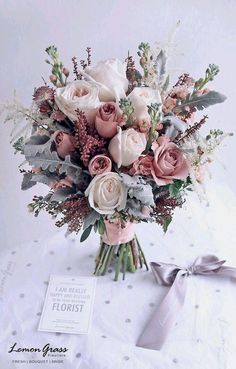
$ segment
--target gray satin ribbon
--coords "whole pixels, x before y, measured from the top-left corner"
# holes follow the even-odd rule
[[[177,265],[157,262],[159,263],[152,262],[151,267],[158,285],[171,286],[169,291],[157,309],[136,343],[136,346],[156,350],[160,350],[165,342],[166,339],[176,322],[178,314],[184,303],[186,293],[187,281],[187,277],[194,274],[209,276],[231,277],[236,278],[236,268],[232,267],[224,266],[225,260],[219,260],[215,255],[205,255],[207,256],[198,257],[190,267],[186,268],[182,268]]]

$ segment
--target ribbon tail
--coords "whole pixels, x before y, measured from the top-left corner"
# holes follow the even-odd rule
[[[171,330],[175,324],[177,319],[178,314],[184,303],[186,293],[187,281],[187,276],[186,271],[180,270],[177,274],[175,280],[166,296],[157,309],[136,343],[136,346],[156,350],[160,350],[164,344]]]

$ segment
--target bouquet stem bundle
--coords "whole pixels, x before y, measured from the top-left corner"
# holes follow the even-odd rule
[[[148,265],[146,259],[136,235],[135,235],[133,239],[128,242],[115,245],[110,245],[104,242],[101,237],[101,242],[99,250],[95,261],[96,265],[94,274],[97,276],[105,275],[109,267],[114,263],[115,269],[115,275],[114,280],[117,281],[119,277],[120,272],[122,272],[124,281],[127,271],[133,273],[140,267],[141,269],[144,265],[148,271]]]

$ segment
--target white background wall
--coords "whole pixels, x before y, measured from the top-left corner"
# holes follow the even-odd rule
[[[179,19],[181,23],[176,38],[176,50],[170,63],[174,83],[176,77],[185,71],[197,78],[203,75],[208,64],[213,62],[219,65],[221,71],[213,84],[215,88],[229,97],[225,103],[208,109],[209,119],[208,128],[221,128],[226,131],[235,131],[235,110],[236,106],[235,81],[236,57],[235,53],[236,37],[236,0],[98,0],[0,0],[0,101],[11,99],[15,88],[19,98],[26,104],[30,104],[33,88],[41,84],[41,76],[47,77],[49,73],[48,65],[44,62],[45,56],[44,49],[53,43],[58,46],[62,58],[67,66],[71,68],[71,57],[76,55],[79,60],[85,56],[84,51],[87,46],[91,46],[93,61],[110,57],[125,58],[128,50],[134,55],[141,40],[152,43],[158,41],[165,42]],[[17,167],[22,160],[20,156],[14,156],[13,151],[9,144],[9,135],[10,127],[1,125],[0,136],[0,239],[1,249],[14,246],[18,243],[56,231],[52,220],[45,214],[36,219],[27,213],[26,204],[30,202],[33,194],[44,192],[44,188],[39,186],[25,192],[20,191],[21,177]],[[218,155],[218,159],[226,164],[227,170],[218,162],[212,167],[213,181],[234,190],[236,178],[235,171],[235,137],[227,140],[227,144]]]

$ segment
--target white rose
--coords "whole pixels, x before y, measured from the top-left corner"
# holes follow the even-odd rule
[[[126,77],[126,63],[122,63],[119,59],[109,59],[107,60],[98,62],[96,65],[86,67],[84,71],[86,76],[92,81],[97,82],[99,87],[99,97],[100,101],[110,101],[114,100],[118,101],[120,98],[124,98],[126,96],[125,94],[128,88],[128,81]]]
[[[126,187],[122,182],[121,177],[117,173],[111,172],[107,172],[94,177],[90,184],[85,191],[85,195],[88,196],[89,203],[91,207],[101,214],[113,214],[116,210],[119,211],[125,208],[126,204],[127,196],[127,191]]]
[[[75,110],[78,109],[84,112],[89,122],[93,123],[95,116],[96,110],[101,104],[98,97],[98,92],[99,90],[97,85],[93,83],[82,80],[79,80],[69,83],[64,87],[58,88],[56,90],[55,99],[56,103],[61,111],[68,117],[73,121],[77,119],[77,115]]]
[[[151,103],[157,103],[161,104],[161,97],[159,91],[155,89],[153,89],[149,87],[135,87],[131,93],[128,96],[134,108],[134,117],[137,119],[150,119],[148,112],[148,108],[147,105],[151,106]]]
[[[132,128],[123,131],[119,126],[118,128],[118,132],[116,136],[114,136],[110,142],[108,149],[113,159],[117,164],[119,169],[122,166],[128,166],[132,164],[141,154],[145,149],[146,145],[146,141],[145,134],[138,132]]]

